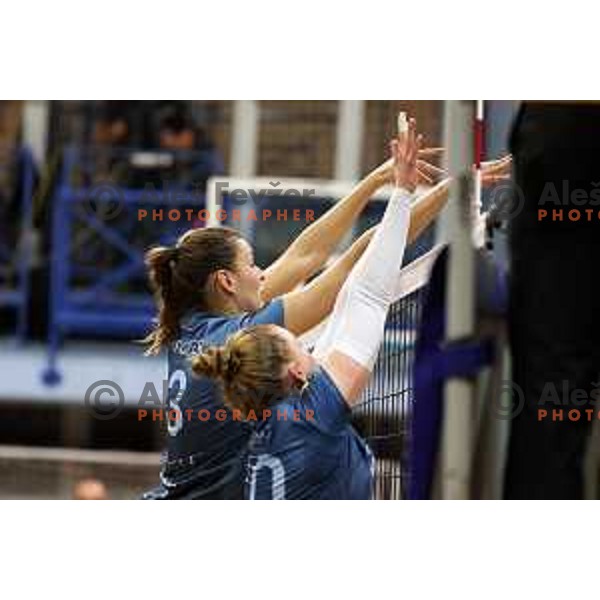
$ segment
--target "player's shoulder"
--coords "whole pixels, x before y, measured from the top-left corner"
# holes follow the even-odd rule
[[[272,431],[276,431],[279,438],[284,431],[286,436],[291,436],[296,432],[298,428],[303,428],[314,416],[311,411],[306,411],[307,407],[299,393],[292,393],[266,409],[268,412],[268,418],[264,418],[265,413],[264,409],[262,421],[258,424],[257,431],[261,430],[265,432]]]
[[[240,318],[240,326],[243,327],[255,325],[272,324],[283,326],[284,324],[284,304],[283,299],[280,297],[272,300],[256,311],[244,313]]]
[[[221,315],[213,313],[196,311],[185,316],[180,323],[180,331],[179,338],[183,340],[188,340],[192,339],[200,341],[206,345],[221,344],[225,342],[227,336],[239,329],[242,315]]]
[[[179,338],[186,341],[192,339],[200,341],[206,346],[223,344],[229,336],[242,329],[253,325],[266,324],[283,325],[283,300],[279,298],[270,302],[255,312],[247,312],[236,314],[218,314],[209,312],[195,311],[188,313],[180,322],[180,331]]]
[[[306,389],[302,392],[302,406],[307,410],[311,410],[313,415],[310,424],[321,431],[338,431],[347,424],[350,414],[350,409],[337,386],[324,368],[318,365],[310,375]]]
[[[331,377],[321,365],[317,365],[310,374],[306,391],[307,395],[318,395],[327,394],[340,399],[343,403],[343,398],[341,393],[337,386]]]
[[[283,435],[289,437],[306,435],[307,432],[320,432],[327,431],[332,428],[337,429],[340,421],[344,421],[349,410],[340,393],[332,380],[325,371],[318,367],[311,374],[307,385],[305,389],[292,392],[275,404],[269,407],[270,415],[268,421],[264,426],[264,430],[275,429],[279,437]]]

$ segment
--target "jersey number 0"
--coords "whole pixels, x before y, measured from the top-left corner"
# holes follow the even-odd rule
[[[282,461],[277,458],[268,454],[262,454],[257,457],[255,462],[251,465],[250,480],[249,499],[254,501],[256,494],[256,489],[258,473],[262,469],[266,468],[270,471],[271,479],[271,499],[276,500],[281,500],[285,499],[285,472]]]

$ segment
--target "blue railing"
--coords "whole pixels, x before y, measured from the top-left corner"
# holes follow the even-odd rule
[[[117,338],[140,338],[149,332],[155,311],[146,281],[144,254],[149,246],[173,243],[182,233],[191,227],[204,225],[201,221],[171,220],[169,211],[189,209],[199,210],[205,206],[201,179],[194,179],[209,173],[215,165],[206,154],[195,152],[144,152],[98,148],[71,148],[65,151],[60,181],[54,197],[52,215],[52,243],[48,340],[49,364],[43,379],[50,384],[58,382],[61,376],[57,368],[57,351],[62,340],[71,335]]]
[[[27,331],[27,309],[29,301],[29,270],[31,265],[33,232],[32,228],[33,160],[30,152],[27,148],[7,147],[0,147],[0,175],[6,184],[0,192],[0,306],[8,306],[16,310],[16,336],[19,341],[23,341]]]

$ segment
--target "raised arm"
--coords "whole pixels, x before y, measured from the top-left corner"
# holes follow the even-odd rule
[[[299,236],[276,261],[264,271],[265,279],[262,290],[263,300],[267,301],[290,291],[311,277],[322,267],[351,227],[373,194],[386,182],[387,170],[381,166],[370,173],[354,187],[351,193],[329,210],[316,221],[304,229]]]
[[[348,403],[352,404],[358,399],[368,380],[384,335],[384,328],[388,310],[394,299],[396,276],[400,269],[406,244],[410,214],[410,199],[416,183],[416,156],[418,144],[415,129],[415,121],[410,120],[408,133],[399,136],[399,140],[393,143],[396,187],[387,207],[383,218],[368,248],[352,272],[339,295],[325,332],[316,344],[315,353]]]

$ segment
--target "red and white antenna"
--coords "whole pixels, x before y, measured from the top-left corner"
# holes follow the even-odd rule
[[[482,247],[485,242],[485,228],[483,224],[482,213],[482,179],[481,166],[484,156],[484,130],[485,126],[484,115],[484,100],[476,100],[476,105],[474,129],[474,163],[475,167],[473,196],[471,199],[471,221],[472,225],[473,241],[476,247]]]
[[[475,144],[474,159],[476,171],[476,180],[475,199],[481,204],[481,164],[484,157],[484,100],[477,100],[476,103],[475,128]]]

